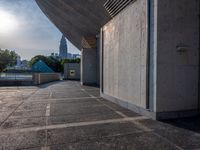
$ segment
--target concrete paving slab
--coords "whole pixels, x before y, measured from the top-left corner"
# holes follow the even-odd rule
[[[153,130],[154,133],[158,135],[162,138],[166,139],[177,145],[183,149],[196,149],[200,148],[200,133],[198,133],[187,130],[173,126],[172,125],[161,122],[150,120],[140,120],[142,121],[137,121],[139,122],[143,125],[144,125]]]
[[[65,109],[64,107],[60,106],[61,107],[56,107],[52,106],[51,109],[50,115],[52,116],[67,115],[82,114],[86,114],[99,113],[103,115],[103,114],[107,114],[112,113],[114,112],[108,108],[104,106],[99,105],[101,106],[96,105],[96,107],[90,107],[92,106],[84,107],[79,107],[67,108]]]
[[[64,97],[72,98],[85,97],[91,97],[89,95],[83,92],[79,92],[75,93],[76,92],[72,93],[58,93],[54,94],[56,93],[52,94],[52,98],[66,98]]]
[[[8,112],[0,112],[0,124],[2,124],[9,116],[12,112],[6,111]]]
[[[46,124],[46,117],[32,117],[30,118],[10,118],[5,121],[1,126],[1,129],[18,128],[27,128],[41,126],[45,126]]]
[[[83,86],[80,88],[87,90],[99,90],[99,88],[98,87],[88,86]]]
[[[67,107],[71,107],[73,105],[77,106],[80,105],[78,106],[85,105],[102,105],[102,104],[98,102],[95,98],[90,98],[90,97],[88,98],[70,98],[58,99],[54,99],[54,101],[51,101],[51,104],[57,104],[61,105],[64,104],[69,106]]]
[[[19,111],[21,110],[17,111],[19,110],[16,111],[13,113],[12,114],[10,117],[11,118],[28,118],[37,117],[41,117],[45,116],[46,110],[41,110],[33,111],[35,110],[27,111]]]
[[[63,102],[51,103],[52,110],[54,108],[58,108],[62,107],[66,109],[79,109],[85,107],[98,107],[103,106],[103,105],[94,99],[92,100],[86,101],[82,101],[77,99],[77,101],[75,104],[72,100],[71,104],[70,102],[61,101]]]
[[[0,134],[0,149],[5,150],[9,150],[22,149],[26,148],[41,147],[45,145],[45,132],[43,131],[40,131],[36,132],[28,132],[24,133],[6,134]]]
[[[115,113],[101,114],[97,113],[94,113],[90,114],[77,114],[73,115],[57,116],[50,116],[48,120],[48,124],[50,125],[57,124],[74,123],[79,122],[83,122],[96,121],[100,120],[115,119],[121,118],[122,117]]]
[[[77,103],[96,103],[96,100],[94,98],[88,97],[79,97],[77,98],[52,98],[44,99],[32,100],[28,100],[24,102],[24,105],[46,105],[50,103],[51,104],[55,104],[68,103],[70,106],[70,102],[71,103],[75,105]]]
[[[9,112],[7,111],[12,111],[18,107],[21,102],[19,101],[14,102],[16,101],[12,102],[5,102],[1,104],[0,105],[0,112],[6,112],[4,111]]]
[[[141,132],[143,131],[138,128],[134,124],[126,123],[107,123],[109,124],[93,125],[79,127],[75,127],[64,129],[62,129],[48,130],[48,144],[58,144],[74,142],[79,142],[92,139],[97,139],[105,137],[114,136],[118,136],[120,135],[134,133]]]
[[[102,98],[98,98],[99,101],[103,104],[109,107],[110,107],[116,111],[122,112],[122,113],[128,117],[131,117],[140,116],[140,115],[134,112],[120,106],[116,104]]]
[[[29,100],[35,100],[48,99],[49,98],[49,94],[47,95],[35,95],[30,97]]]
[[[79,82],[65,81],[60,82],[56,82],[36,87],[26,88],[14,87],[4,88],[0,87],[0,121],[1,125],[0,132],[0,149],[5,150],[27,149],[32,150],[66,150],[129,150],[136,149],[143,150],[155,150],[159,149],[170,150],[177,149],[181,150],[186,149],[192,150],[196,149],[200,149],[200,128],[198,127],[200,118],[198,117],[192,120],[186,120],[159,122],[148,119],[104,99],[98,97],[99,92],[98,88],[94,87],[81,86]]]
[[[35,147],[33,148],[25,148],[22,150],[45,150],[41,148],[43,147]]]
[[[53,150],[94,150],[92,149],[99,150],[180,150],[177,148],[172,144],[166,141],[164,141],[152,133],[136,133],[134,134],[130,134],[118,136],[113,136],[104,138],[100,138],[96,140],[89,140],[82,142],[62,144],[63,145],[56,145],[50,146],[50,149]]]
[[[45,110],[47,105],[46,103],[36,103],[32,102],[34,103],[23,103],[18,109],[18,110],[23,111],[30,111],[33,110],[31,111],[36,110],[34,111],[39,110]]]
[[[100,97],[100,91],[98,90],[86,90],[87,93],[95,97]]]

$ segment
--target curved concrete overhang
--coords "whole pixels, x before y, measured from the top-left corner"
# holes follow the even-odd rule
[[[41,9],[46,15],[57,27],[77,48],[81,49],[83,47],[83,42],[87,43],[91,43],[90,42],[94,44],[92,39],[95,39],[96,35],[100,33],[100,28],[111,19],[111,17],[104,7],[104,2],[105,4],[106,0],[36,0],[37,3]]]

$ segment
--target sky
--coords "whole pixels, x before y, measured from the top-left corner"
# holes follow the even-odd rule
[[[22,59],[26,59],[29,60],[36,55],[49,55],[52,53],[59,53],[59,45],[62,34],[55,26],[54,24],[50,22],[40,9],[34,0],[0,0],[0,49],[6,49],[13,50],[20,55]],[[68,46],[68,52],[77,54],[81,52],[67,40]]]

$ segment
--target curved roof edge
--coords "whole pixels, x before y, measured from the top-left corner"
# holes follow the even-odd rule
[[[104,7],[104,2],[105,4],[106,0],[58,0],[36,0],[37,3],[40,8],[44,13],[66,37],[66,38],[78,48],[81,49],[83,45],[82,44],[83,41],[87,40],[87,38],[96,37],[96,35],[100,33],[100,28],[105,24],[111,19],[111,17],[108,13]]]

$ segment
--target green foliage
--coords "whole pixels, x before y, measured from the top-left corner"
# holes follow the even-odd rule
[[[80,63],[80,58],[77,58],[73,59],[65,59],[61,61],[61,64],[64,65],[66,63]]]
[[[0,72],[4,70],[7,66],[14,66],[16,63],[17,55],[14,51],[6,50],[8,49],[4,50],[1,50],[0,48]]]
[[[53,71],[58,72],[62,72],[62,66],[59,60],[56,59],[50,56],[49,57],[41,55],[38,55],[34,57],[30,60],[29,64],[32,68],[32,65],[39,61],[40,60],[41,60],[47,64]]]
[[[39,61],[40,60],[41,60],[47,64],[50,68],[56,72],[63,72],[64,64],[67,63],[80,63],[80,58],[72,59],[65,59],[60,61],[50,56],[46,57],[48,56],[38,55],[34,57],[30,60],[29,64],[31,68],[32,66],[32,65]]]

